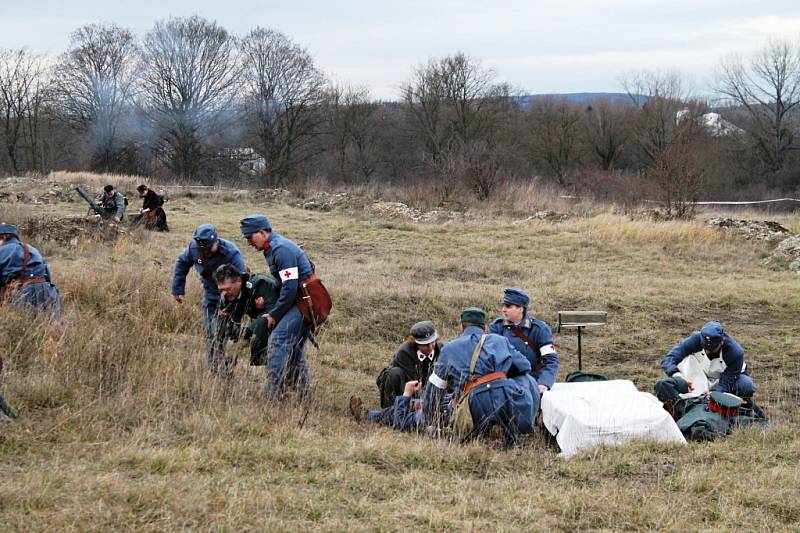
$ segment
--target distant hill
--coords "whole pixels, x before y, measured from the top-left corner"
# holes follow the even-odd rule
[[[590,92],[585,92],[581,93],[562,93],[544,94],[522,95],[517,98],[519,103],[525,108],[534,101],[548,98],[559,100],[565,100],[572,103],[585,104],[590,104],[599,100],[607,100],[611,102],[631,103],[631,97],[626,93]],[[640,103],[647,98],[643,95],[638,95]]]

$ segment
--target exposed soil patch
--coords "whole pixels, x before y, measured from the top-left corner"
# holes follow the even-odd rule
[[[128,233],[128,229],[116,223],[104,221],[99,221],[93,218],[77,217],[70,217],[66,218],[41,218],[29,219],[18,225],[22,234],[34,237],[39,241],[51,241],[72,247],[77,246],[79,242],[93,241],[98,242],[104,242],[116,240],[120,236]]]

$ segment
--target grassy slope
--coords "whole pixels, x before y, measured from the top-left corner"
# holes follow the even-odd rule
[[[700,223],[654,223],[607,215],[573,219],[560,224],[489,219],[453,225],[420,225],[376,220],[357,213],[316,213],[283,206],[260,206],[186,197],[169,203],[171,234],[136,234],[113,245],[86,244],[75,250],[33,240],[45,254],[68,304],[62,324],[27,323],[21,315],[3,309],[0,343],[7,365],[2,391],[24,414],[26,425],[0,425],[0,525],[9,530],[208,529],[446,529],[492,525],[500,529],[651,528],[792,528],[800,519],[799,362],[798,275],[760,267],[761,245],[723,238]],[[459,309],[477,304],[496,314],[503,286],[525,286],[533,296],[535,313],[552,324],[559,308],[608,309],[611,324],[586,332],[584,368],[631,380],[646,391],[658,377],[657,362],[669,346],[710,318],[719,318],[746,348],[762,402],[778,425],[773,431],[741,430],[722,442],[676,447],[642,444],[594,450],[565,462],[538,436],[516,451],[499,451],[490,443],[461,446],[352,422],[346,412],[347,397],[354,392],[376,404],[374,379],[414,321],[431,317],[445,337],[454,336]],[[198,279],[189,278],[189,303],[178,307],[168,295],[172,264],[198,223],[211,222],[239,245],[237,220],[252,211],[269,214],[277,231],[305,245],[335,299],[335,310],[319,351],[308,349],[317,399],[309,412],[294,405],[270,406],[260,396],[263,374],[241,363],[228,386],[207,376],[203,366]],[[559,335],[563,376],[576,365],[574,334]],[[27,215],[83,213],[75,204],[36,208]],[[264,259],[247,249],[248,264],[264,272]],[[785,219],[798,231],[800,220]]]

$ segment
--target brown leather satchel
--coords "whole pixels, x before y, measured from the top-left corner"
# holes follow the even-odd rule
[[[320,279],[313,273],[310,277],[300,283],[297,292],[296,302],[305,322],[312,326],[315,335],[327,319],[332,309],[332,300],[327,290]]]

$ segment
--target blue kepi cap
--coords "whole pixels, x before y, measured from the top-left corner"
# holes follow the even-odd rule
[[[240,222],[241,232],[244,237],[248,237],[253,234],[261,230],[272,231],[271,225],[267,217],[262,215],[250,215],[241,219]]]
[[[17,237],[18,237],[18,232],[16,226],[12,224],[4,223],[0,223],[0,234],[11,234]]]
[[[513,305],[527,308],[529,303],[529,298],[528,294],[519,288],[506,288],[504,291],[503,304],[509,305]]]
[[[719,345],[723,338],[724,332],[722,325],[718,322],[714,321],[710,321],[703,326],[700,332],[702,337],[701,342],[703,348],[705,349],[714,348]]]
[[[216,230],[214,226],[210,224],[202,224],[196,228],[193,238],[199,247],[205,248],[213,245],[219,238]]]

